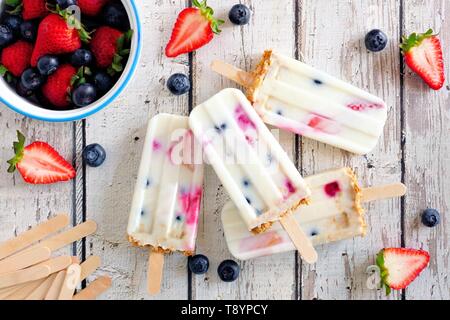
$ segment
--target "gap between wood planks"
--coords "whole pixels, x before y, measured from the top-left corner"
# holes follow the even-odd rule
[[[77,177],[73,183],[73,211],[72,216],[73,224],[76,225],[86,221],[86,169],[82,159],[82,151],[86,144],[86,121],[82,120],[73,123],[73,151],[74,156],[73,163],[77,173]],[[400,91],[401,131],[402,135],[401,142],[401,172],[402,182],[405,182],[406,165],[405,160],[405,142],[404,135],[406,127],[405,121],[404,94],[404,75],[405,67],[403,61],[403,57],[400,60]],[[303,0],[298,0],[294,2],[294,15],[293,28],[295,39],[294,55],[296,59],[300,59],[302,50],[301,31],[302,10]],[[297,253],[294,253],[295,257],[295,280],[293,296],[296,300],[302,300],[302,262]],[[195,53],[189,53],[189,77],[192,85],[189,93],[188,102],[189,113],[193,109],[195,77]],[[295,160],[295,164],[300,171],[304,173],[304,168],[301,151],[302,137],[297,135],[295,138],[295,146],[294,150]],[[72,250],[73,254],[77,256],[83,261],[86,257],[86,241],[84,240],[74,244]],[[401,199],[401,245],[405,246],[405,198]],[[405,20],[404,13],[404,0],[399,1],[400,23],[400,37],[403,33]],[[188,287],[188,300],[192,300],[193,296],[192,279],[192,274],[189,270],[186,263]],[[406,301],[406,292],[404,289],[400,298]],[[191,0],[187,0],[187,6],[192,6]]]

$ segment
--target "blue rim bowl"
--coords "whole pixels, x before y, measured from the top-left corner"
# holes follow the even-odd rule
[[[142,26],[135,0],[122,0],[129,17],[131,27],[134,33],[131,45],[129,58],[126,66],[121,76],[112,89],[104,96],[89,106],[77,109],[63,111],[51,110],[43,108],[31,103],[17,94],[1,77],[0,81],[0,102],[17,112],[28,117],[44,121],[53,122],[69,122],[84,119],[98,112],[106,107],[114,101],[124,90],[132,78],[136,70],[141,53],[142,45]],[[0,7],[3,8],[4,0],[0,0]]]

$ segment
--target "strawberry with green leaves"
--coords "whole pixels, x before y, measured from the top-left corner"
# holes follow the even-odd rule
[[[67,108],[70,104],[70,94],[73,84],[73,78],[77,75],[77,71],[74,67],[69,64],[65,64],[60,66],[57,71],[48,77],[47,81],[42,88],[42,92],[45,98],[54,106],[60,109]]]
[[[49,14],[46,3],[46,0],[6,0],[5,3],[11,7],[16,8],[11,11],[12,14],[17,14],[22,13],[23,20],[31,20],[35,19],[42,18]]]
[[[206,1],[200,2],[197,0],[192,1],[194,7],[184,9],[179,15],[172,32],[171,38],[166,48],[165,52],[167,57],[174,57],[197,50],[212,41],[215,34],[220,34],[219,26],[225,22],[214,18],[214,10],[208,6]]]
[[[123,66],[122,61],[130,53],[129,47],[132,36],[132,29],[125,33],[124,33],[114,28],[106,26],[99,27],[93,35],[90,45],[92,51],[96,59],[97,67],[107,69],[110,75],[123,71]]]
[[[392,289],[397,290],[405,289],[411,282],[415,280],[418,276],[428,265],[430,257],[427,251],[404,248],[385,248],[378,253],[376,262],[381,271],[381,283],[386,289],[386,294],[390,293]]]
[[[401,46],[402,52],[405,58],[406,64],[426,82],[428,86],[435,90],[439,90],[444,86],[445,80],[443,53],[441,43],[437,35],[433,34],[433,30],[429,29],[426,33],[422,34],[413,33],[408,37],[403,37],[403,42]]]
[[[33,45],[25,41],[20,40],[13,44],[3,49],[1,53],[0,60],[0,75],[4,77],[7,72],[16,77],[20,77],[22,74],[30,65],[31,56],[33,51]]]
[[[37,141],[25,147],[25,138],[23,134],[18,131],[18,141],[13,144],[15,155],[12,159],[8,161],[9,167],[7,172],[12,173],[16,170],[21,174],[25,182],[32,184],[48,184],[65,181],[73,179],[76,175],[74,168],[52,147],[48,143]]]
[[[69,53],[81,48],[82,42],[89,42],[90,36],[84,29],[80,22],[73,16],[62,10],[59,14],[53,13],[44,18],[39,25],[37,37],[31,61],[31,65],[35,67],[40,57],[50,54],[55,55]]]

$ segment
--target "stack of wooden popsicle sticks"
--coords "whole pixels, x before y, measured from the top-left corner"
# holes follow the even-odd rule
[[[77,286],[97,269],[101,265],[100,257],[92,256],[80,264],[78,257],[66,256],[52,257],[52,253],[95,232],[97,228],[95,221],[88,221],[65,231],[60,231],[69,224],[69,218],[66,214],[57,216],[35,227],[12,239],[0,244],[0,300],[94,300],[111,286],[111,279],[106,276],[99,277],[86,288],[75,294]]]

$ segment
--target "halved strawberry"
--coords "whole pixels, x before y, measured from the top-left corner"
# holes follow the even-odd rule
[[[18,137],[18,141],[14,143],[15,157],[8,161],[9,167],[8,172],[12,173],[17,169],[22,176],[25,182],[32,184],[49,184],[62,181],[67,181],[72,179],[75,177],[76,173],[73,167],[47,143],[38,141],[33,143],[26,147],[24,147],[25,143],[25,136],[17,130]]]
[[[441,43],[437,35],[434,35],[432,28],[423,34],[418,34],[414,33],[407,37],[403,37],[403,42],[401,46],[402,52],[405,57],[406,64],[416,73],[434,90],[440,90],[443,86],[445,82],[445,78],[443,54]]]
[[[176,57],[181,54],[188,53],[196,50],[210,42],[214,38],[214,34],[220,34],[219,26],[225,22],[222,20],[218,20],[213,17],[214,13],[213,9],[207,6],[206,0],[200,3],[198,0],[193,0],[192,2],[195,7],[184,9],[179,15],[172,32],[171,38],[166,48],[165,52],[167,57]]]
[[[429,253],[425,251],[405,248],[385,248],[378,253],[376,262],[381,271],[381,279],[382,285],[384,285],[386,289],[386,294],[390,293],[391,289],[398,290],[406,288],[428,265],[430,258]]]

